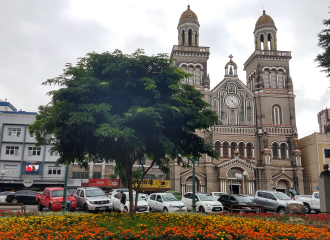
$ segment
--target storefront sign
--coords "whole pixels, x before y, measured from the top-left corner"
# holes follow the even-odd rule
[[[120,187],[120,180],[118,179],[113,180],[107,179],[89,179],[89,186],[94,186],[111,187]]]
[[[169,188],[171,187],[171,183],[170,180],[160,180],[144,179],[146,180],[142,180],[142,182],[140,186],[142,188]],[[133,187],[137,187],[139,182],[139,180],[133,179]]]
[[[89,179],[81,179],[81,186],[89,186]]]
[[[67,187],[68,186],[81,186],[82,180],[80,179],[68,179]]]

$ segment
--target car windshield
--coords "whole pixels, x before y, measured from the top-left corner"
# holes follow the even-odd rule
[[[101,196],[105,196],[104,192],[100,189],[92,189],[84,191],[86,192],[86,197],[94,197]]]
[[[248,197],[242,196],[238,196],[236,197],[240,202],[245,203],[251,203],[252,202]]]
[[[213,197],[211,195],[204,193],[197,193],[197,195],[200,199],[202,201],[214,201]]]
[[[280,200],[291,200],[291,198],[286,195],[287,194],[281,193],[272,193]]]
[[[223,194],[219,193],[212,193],[216,196],[221,196]]]
[[[63,197],[63,194],[64,190],[55,190],[51,191],[51,197]],[[67,192],[67,196],[70,196],[70,194],[68,190]]]
[[[126,200],[129,201],[130,201],[129,195],[130,194],[126,193]],[[142,200],[141,196],[138,196],[138,201],[142,201],[143,199]],[[133,196],[134,201],[133,199],[134,202],[136,198],[136,197],[135,193]]]
[[[167,194],[162,196],[164,201],[178,201],[177,198],[176,198],[171,194]]]
[[[68,189],[69,192],[74,194],[76,191],[76,189]]]

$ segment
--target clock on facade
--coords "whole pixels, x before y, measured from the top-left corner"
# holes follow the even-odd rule
[[[227,95],[225,99],[225,104],[230,108],[236,108],[238,107],[240,102],[239,98],[235,95]]]

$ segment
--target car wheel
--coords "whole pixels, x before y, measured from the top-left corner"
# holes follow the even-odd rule
[[[18,199],[14,198],[15,199],[12,199],[11,203],[17,204],[18,203]]]
[[[38,205],[37,210],[41,212],[43,209],[43,205],[41,205],[40,201],[38,201]]]
[[[316,214],[319,214],[320,212],[320,210],[314,210]]]
[[[304,203],[304,206],[306,210],[306,214],[310,214],[311,210],[311,209],[308,203]]]
[[[279,207],[277,211],[279,214],[284,214],[285,212],[285,208],[283,207]]]
[[[205,210],[203,206],[201,206],[199,210],[201,211],[199,212],[205,213]]]
[[[149,211],[152,212],[152,208],[150,207],[149,206]]]
[[[83,209],[84,212],[88,212],[88,208],[87,204],[84,204]]]
[[[168,213],[168,210],[165,206],[163,210],[164,213]]]

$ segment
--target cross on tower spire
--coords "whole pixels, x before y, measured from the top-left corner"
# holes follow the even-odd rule
[[[233,57],[231,53],[229,57],[230,59],[231,61]]]

